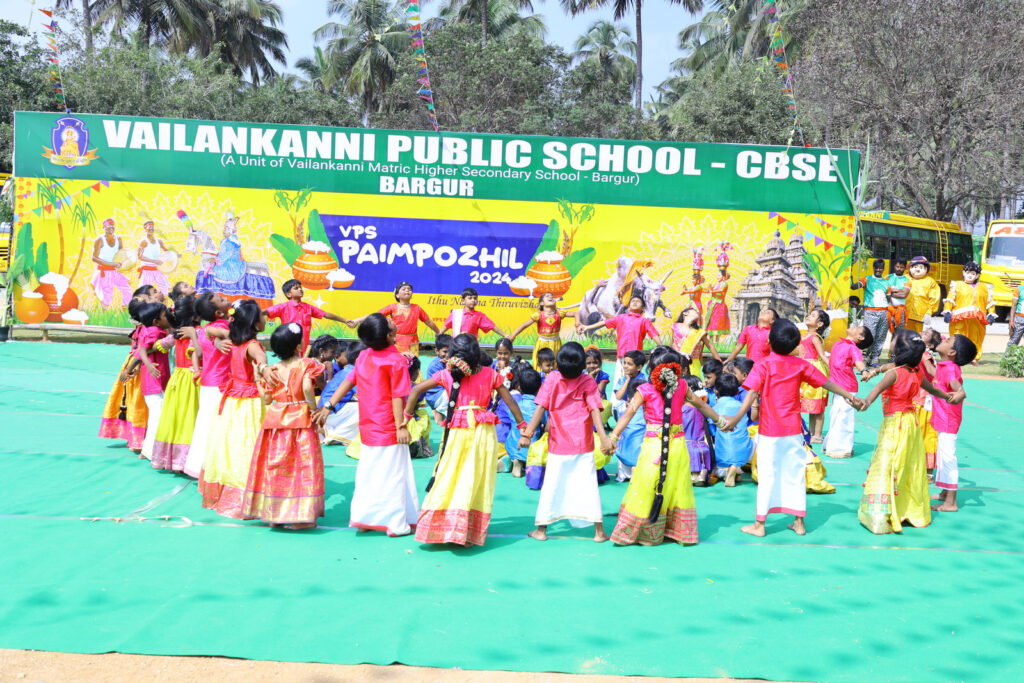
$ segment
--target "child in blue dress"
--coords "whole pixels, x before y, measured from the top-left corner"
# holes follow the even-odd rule
[[[731,432],[722,432],[713,427],[716,461],[715,475],[725,481],[725,486],[732,487],[740,480],[742,467],[748,463],[754,450],[754,444],[748,432],[748,417],[744,415]],[[728,418],[734,416],[740,411],[742,404],[738,397],[740,386],[739,380],[732,374],[724,373],[717,379],[716,386],[718,397],[715,409],[719,414]]]
[[[626,353],[622,359],[623,374],[615,388],[612,401],[613,417],[617,420],[625,413],[629,403],[640,386],[648,381],[641,369],[646,362],[646,356],[642,351],[634,350]],[[615,454],[619,460],[616,481],[630,481],[633,468],[636,464],[646,431],[646,423],[641,411],[637,411],[620,435]]]
[[[541,378],[539,373],[525,364],[520,364],[525,366],[516,373],[516,380],[520,394],[516,398],[516,402],[526,422],[530,421],[537,409],[535,399],[541,385]],[[512,475],[517,478],[523,478],[529,449],[519,447],[520,431],[516,425],[512,424],[505,440],[506,451],[512,463]],[[537,441],[540,437],[546,424],[542,421],[541,428],[534,433],[532,441]]]

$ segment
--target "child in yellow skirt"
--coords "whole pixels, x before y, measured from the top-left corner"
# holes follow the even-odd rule
[[[823,309],[813,309],[807,315],[804,321],[808,329],[807,333],[802,337],[801,344],[802,357],[827,377],[828,369],[825,359],[823,340],[830,323],[829,315]],[[811,444],[822,443],[822,437],[825,409],[828,403],[828,392],[822,388],[818,388],[806,383],[801,385],[801,412],[807,414],[811,436]]]
[[[129,449],[136,453],[141,451],[145,435],[148,412],[141,388],[141,378],[138,373],[139,362],[136,353],[138,336],[142,329],[138,322],[138,312],[144,303],[158,302],[162,296],[156,288],[150,284],[136,289],[127,305],[130,318],[134,321],[136,326],[130,335],[130,348],[112,387],[101,417],[101,425],[98,434],[100,438],[125,440]]]
[[[923,444],[913,400],[921,387],[940,400],[951,402],[956,400],[952,394],[940,391],[922,376],[919,365],[927,347],[918,332],[907,329],[897,333],[894,346],[894,365],[873,388],[860,410],[864,410],[881,395],[883,399],[883,421],[879,431],[877,444],[869,468],[857,516],[864,527],[875,534],[900,533],[904,522],[916,527],[925,527],[932,522]]]
[[[603,517],[594,456],[594,430],[600,438],[602,452],[609,453],[614,449],[600,422],[601,402],[594,379],[585,373],[585,355],[583,347],[578,342],[569,342],[558,351],[556,361],[558,369],[549,375],[536,397],[537,409],[520,438],[519,447],[528,447],[535,431],[547,414],[549,445],[545,476],[535,517],[536,529],[528,535],[537,540],[547,540],[546,528],[555,521],[568,520],[576,527],[593,525],[595,529],[594,541],[601,542],[609,540],[603,529]]]
[[[422,394],[435,386],[443,385],[449,397],[448,414],[440,451],[420,512],[416,527],[416,540],[423,543],[454,543],[462,545],[482,545],[485,541],[493,504],[498,446],[495,428],[498,416],[487,410],[495,390],[508,407],[520,429],[525,427],[519,407],[513,400],[500,375],[489,367],[480,367],[481,354],[477,338],[465,332],[454,337],[447,368],[413,387],[406,402],[405,415],[409,419]]]
[[[538,337],[533,350],[532,359],[532,364],[536,369],[538,366],[538,359],[537,352],[541,349],[550,349],[555,355],[562,345],[560,331],[562,320],[566,318],[574,318],[576,313],[568,311],[562,311],[557,308],[557,302],[553,294],[546,292],[541,295],[538,302],[539,310],[533,314],[517,328],[512,333],[510,339],[514,341],[516,337],[532,325],[536,325]]]
[[[202,499],[202,506],[230,518],[243,519],[249,517],[244,506],[245,490],[257,440],[262,430],[265,407],[256,384],[256,376],[263,377],[270,389],[276,388],[278,383],[268,365],[265,351],[256,339],[257,333],[265,329],[266,317],[255,301],[246,299],[236,302],[229,312],[230,319],[229,334],[231,345],[228,379],[222,387],[222,396],[217,413],[211,418],[203,464],[198,486]]]
[[[705,402],[693,394],[682,378],[682,356],[669,347],[660,345],[652,351],[649,366],[651,382],[641,385],[613,430],[611,437],[615,442],[636,413],[643,410],[647,429],[629,485],[619,510],[618,520],[611,538],[616,545],[659,545],[667,538],[682,544],[696,544],[698,540],[697,519],[682,414],[683,403],[691,405],[721,428],[725,428],[725,421]]]
[[[177,472],[183,472],[187,459],[199,406],[200,355],[196,351],[197,345],[195,327],[200,321],[194,310],[195,297],[183,295],[175,299],[174,314],[177,337],[174,343],[174,354],[175,368],[168,383],[157,429],[151,462],[153,468]]]

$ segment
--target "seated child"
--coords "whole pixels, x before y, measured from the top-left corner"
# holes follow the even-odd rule
[[[704,378],[704,383],[707,394],[706,399],[709,405],[714,406],[716,398],[715,390],[715,386],[717,379],[724,371],[724,365],[720,360],[712,359],[703,363],[701,367],[702,374]]]
[[[725,486],[733,488],[740,479],[742,466],[748,463],[755,447],[748,431],[748,419],[745,414],[736,424],[736,429],[729,432],[722,432],[713,427],[716,461],[715,475],[725,481]],[[715,411],[729,419],[738,413],[742,405],[738,397],[740,382],[733,374],[724,373],[716,383],[718,398]]]
[[[445,368],[449,350],[452,342],[452,336],[447,334],[438,334],[435,340],[435,356],[428,365],[426,376],[431,377]],[[447,409],[447,396],[442,386],[439,385],[425,392],[425,400],[432,413],[435,423],[442,427]]]
[[[525,364],[520,364],[524,366],[517,374],[516,381],[520,394],[515,398],[525,421],[531,420],[536,409],[535,400],[541,386],[541,378],[539,373]],[[523,449],[519,445],[520,431],[516,425],[512,424],[506,436],[505,447],[512,464],[512,475],[517,478],[523,478],[527,460],[529,447]],[[545,424],[542,419],[541,429],[534,433],[533,442],[537,441],[541,436]]]
[[[551,349],[544,348],[537,350],[537,359],[538,367],[535,369],[540,373],[542,380],[551,372],[555,370],[555,354]]]
[[[693,405],[685,404],[682,409],[682,424],[690,459],[691,482],[695,485],[705,487],[709,485],[712,466],[712,459],[706,432],[704,416]],[[706,396],[701,379],[693,375],[684,375],[683,377],[691,391],[701,399]],[[687,363],[684,368],[690,367]]]
[[[355,386],[335,404],[332,412],[323,423],[323,444],[338,442],[348,446],[358,434],[359,416],[357,392]],[[326,406],[337,389],[354,371],[355,361],[366,347],[361,341],[354,341],[349,344],[345,354],[347,363],[325,386],[318,403],[318,409]]]

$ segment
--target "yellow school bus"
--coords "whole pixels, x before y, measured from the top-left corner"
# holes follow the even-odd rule
[[[872,273],[872,260],[881,259],[886,261],[886,275],[890,273],[891,261],[896,258],[910,259],[916,256],[925,256],[931,264],[930,274],[939,284],[944,299],[950,281],[961,279],[963,265],[973,258],[972,234],[955,223],[939,221],[900,214],[879,211],[860,214],[859,218],[863,244],[871,250],[870,258],[853,264],[854,282]]]
[[[989,224],[986,234],[981,257],[982,272],[980,281],[988,284],[997,307],[997,313],[1001,319],[1008,313],[1012,296],[1024,282],[1024,221],[1014,220],[994,220]]]

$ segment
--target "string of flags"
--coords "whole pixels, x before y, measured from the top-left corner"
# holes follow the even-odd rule
[[[797,107],[793,91],[793,82],[783,39],[781,25],[778,19],[778,13],[777,0],[765,0],[765,8],[764,13],[771,26],[771,40],[769,48],[772,60],[780,72],[780,82],[782,86],[782,91],[787,100],[787,109],[793,121],[793,126],[786,146],[793,146],[794,136],[799,136],[800,144],[805,147],[810,146],[805,143],[803,132],[799,122]]]
[[[55,98],[66,113],[70,114],[71,110],[67,105],[64,87],[60,70],[58,48],[56,43],[57,21],[53,17],[53,10],[40,9],[39,11],[48,17],[49,23],[43,23],[43,34],[47,44],[47,48],[52,51],[52,55],[47,58],[48,64],[47,70],[54,92]]]
[[[836,242],[820,235],[802,226],[797,222],[789,219],[781,214],[774,212],[769,212],[769,219],[775,219],[780,226],[784,225],[789,229],[799,229],[804,233],[805,239],[810,238],[815,246],[824,246],[826,250],[831,250],[836,244]],[[817,224],[825,228],[837,231],[848,239],[853,238],[853,230],[848,227],[835,225],[815,215],[814,219]]]
[[[432,90],[426,58],[421,23],[419,0],[409,0],[405,10],[407,17],[407,28],[412,39],[413,54],[417,64],[417,81],[418,87],[417,96],[425,102],[428,112],[428,116],[435,132],[439,131]]]
[[[110,180],[104,180],[88,185],[77,191],[60,198],[56,199],[52,202],[38,207],[15,214],[15,219],[34,213],[37,217],[41,217],[44,212],[49,214],[54,210],[59,210],[64,207],[69,207],[72,202],[72,197],[79,195],[89,196],[94,192],[98,193],[104,188],[109,188]],[[35,189],[30,191],[16,195],[16,199],[26,199],[38,193]],[[56,184],[50,184],[50,190],[57,189],[61,186]]]

